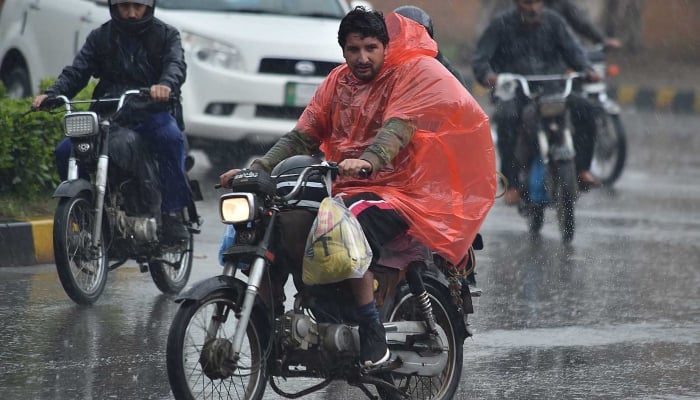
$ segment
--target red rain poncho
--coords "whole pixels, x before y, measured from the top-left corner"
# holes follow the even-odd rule
[[[494,202],[496,187],[495,154],[487,115],[463,86],[436,60],[437,46],[422,26],[391,12],[386,18],[390,41],[384,66],[372,82],[357,81],[346,64],[336,68],[321,85],[297,124],[296,128],[319,141],[327,159],[339,162],[348,158],[358,158],[372,142],[381,126],[392,117],[413,122],[418,128],[410,143],[386,166],[373,174],[369,181],[343,177],[334,184],[334,192],[352,194],[363,192],[376,193],[395,208],[410,223],[408,233],[456,265],[465,255]]]

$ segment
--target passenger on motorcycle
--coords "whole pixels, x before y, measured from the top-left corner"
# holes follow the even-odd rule
[[[406,5],[395,8],[394,12],[412,20],[424,26],[431,38],[434,38],[434,27],[431,16],[422,9],[413,5]],[[442,53],[438,47],[438,52],[435,58],[452,73],[452,74],[466,89],[467,85],[462,73],[454,67],[443,53]]]
[[[168,101],[172,94],[178,94],[186,76],[186,67],[179,32],[174,28],[154,17],[155,0],[108,0],[111,19],[91,32],[70,66],[65,67],[52,87],[34,98],[33,107],[38,108],[47,97],[61,94],[71,98],[86,86],[92,76],[99,79],[92,98],[117,97],[127,89],[150,87],[150,96],[158,105],[153,108],[146,119],[135,124],[131,128],[140,133],[156,156],[159,163],[161,190],[162,231],[165,241],[189,240],[189,234],[183,223],[175,215],[189,203],[190,192],[184,171],[185,159],[185,145],[181,118],[176,119],[173,115],[181,115],[179,102],[173,108]],[[67,167],[72,143],[66,138],[58,144],[55,151],[57,169],[62,180],[67,179]],[[102,111],[99,103],[95,103],[96,111]]]
[[[599,81],[600,77],[593,69],[580,45],[561,16],[550,10],[544,9],[543,0],[514,0],[516,7],[501,14],[492,20],[478,41],[472,60],[472,66],[476,79],[487,88],[494,88],[499,73],[512,73],[524,75],[545,74],[562,74],[568,68],[587,73],[587,79],[591,81]],[[498,139],[498,148],[501,159],[501,171],[508,180],[510,187],[504,197],[506,204],[515,205],[519,203],[518,176],[519,166],[514,155],[517,133],[526,126],[522,113],[525,103],[521,98],[517,97],[511,101],[497,101],[494,119],[497,125]],[[585,98],[572,94],[568,99],[568,105],[576,136],[586,132],[595,136],[594,110]],[[579,177],[584,176],[586,171],[580,171]]]
[[[620,48],[621,44],[620,39],[613,37],[607,37],[595,26],[586,13],[570,0],[544,0],[545,7],[555,11],[563,17],[573,30],[577,34],[594,44],[601,44],[609,48]]]
[[[385,19],[381,13],[357,7],[345,16],[339,27],[338,38],[346,63],[334,69],[320,86],[293,130],[282,137],[265,155],[252,163],[251,168],[269,171],[284,159],[294,155],[324,153],[328,160],[339,161],[340,176],[333,186],[335,194],[342,194],[345,203],[358,219],[373,251],[373,262],[380,258],[382,246],[403,233],[408,233],[455,265],[464,259],[470,246],[493,203],[496,189],[494,153],[487,116],[465,89],[436,59],[437,45],[422,27],[395,13],[389,13]],[[362,278],[349,280],[356,301],[360,338],[360,364],[371,367],[384,363],[390,358],[383,325],[380,321],[374,297],[374,275],[371,267]],[[238,170],[231,170],[221,175],[221,184],[230,188],[230,180]],[[310,228],[309,224],[301,230],[301,247]],[[369,172],[369,178],[363,178],[363,170]]]
[[[570,0],[545,0],[544,2],[546,7],[559,13],[566,21],[575,33],[594,44],[601,44],[607,48],[620,48],[621,44],[618,38],[604,36],[588,17],[586,13],[582,10]],[[574,144],[576,155],[576,165],[579,176],[579,183],[583,189],[600,185],[600,181],[589,172],[591,166],[596,138],[595,131],[589,132],[578,132],[574,137]]]

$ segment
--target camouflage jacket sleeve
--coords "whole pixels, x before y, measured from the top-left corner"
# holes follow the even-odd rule
[[[289,157],[296,155],[304,154],[309,155],[319,153],[319,143],[315,140],[303,132],[298,130],[292,130],[280,138],[266,154],[262,157],[254,160],[251,164],[251,168],[264,170],[269,173],[278,163]]]
[[[363,153],[360,158],[371,163],[374,171],[380,170],[394,158],[399,152],[403,148],[410,142],[416,130],[415,126],[409,122],[400,119],[392,118],[385,122],[374,140]]]

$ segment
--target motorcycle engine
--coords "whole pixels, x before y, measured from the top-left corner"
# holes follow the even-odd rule
[[[119,232],[124,238],[133,238],[139,242],[153,242],[158,240],[157,233],[157,222],[155,218],[150,217],[135,217],[127,216],[124,211],[118,211],[116,217],[116,225]]]
[[[352,352],[355,348],[355,343],[352,330],[349,326],[342,324],[327,324],[329,323],[316,324],[308,315],[297,314],[290,311],[283,316],[277,319],[277,334],[285,339],[284,341],[286,345],[296,349],[307,350],[311,347],[320,345],[322,349],[333,353],[344,352]]]

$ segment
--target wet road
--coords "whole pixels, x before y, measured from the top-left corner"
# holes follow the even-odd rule
[[[465,364],[458,399],[534,399],[623,398],[700,399],[700,210],[700,117],[628,113],[623,116],[628,132],[630,157],[625,172],[613,190],[597,190],[582,196],[577,209],[577,232],[572,246],[561,246],[552,211],[548,212],[540,240],[531,240],[524,221],[515,210],[498,203],[483,226],[486,248],[477,253],[477,280],[485,295],[477,300],[472,326],[475,336],[465,342]],[[165,368],[165,340],[176,307],[170,298],[160,295],[147,274],[141,274],[135,266],[125,266],[111,273],[105,293],[96,306],[85,308],[74,306],[62,291],[53,266],[0,268],[0,398],[9,399],[171,399]],[[206,219],[205,232],[197,238],[193,282],[217,273],[216,254],[222,229],[216,211],[218,193],[210,189],[200,206]],[[339,384],[307,399],[363,399],[360,390]],[[193,171],[207,180],[206,159]]]

